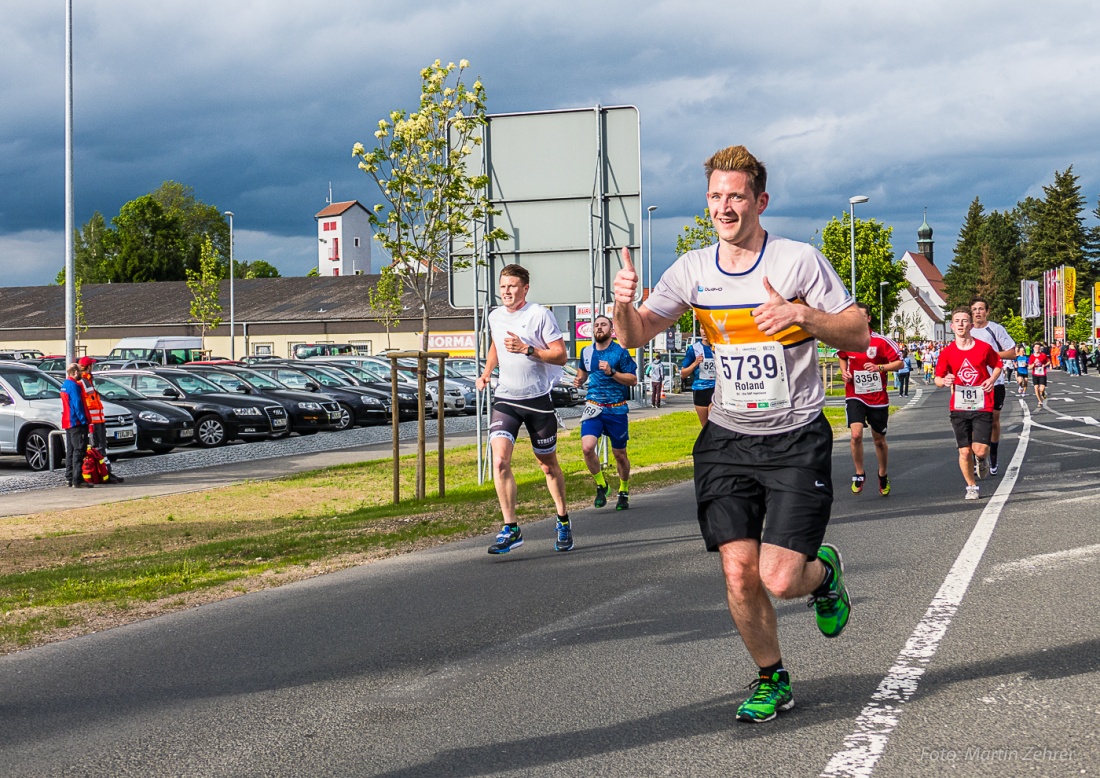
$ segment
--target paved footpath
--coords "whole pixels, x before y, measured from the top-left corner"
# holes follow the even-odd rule
[[[716,557],[701,550],[690,483],[634,497],[629,512],[589,509],[573,513],[577,548],[566,554],[554,553],[551,520],[524,525],[525,546],[501,558],[484,553],[490,537],[475,538],[0,658],[0,773],[6,776],[112,775],[437,776],[940,776],[1093,775],[1100,771],[1100,617],[1093,601],[1099,552],[1100,379],[1057,377],[1048,409],[1008,396],[1000,476],[983,482],[983,500],[965,503],[944,391],[915,385],[911,403],[890,418],[892,496],[846,491],[851,467],[847,444],[838,440],[832,453],[837,494],[828,539],[843,549],[854,610],[849,628],[833,641],[821,637],[804,602],[781,603],[777,609],[785,662],[793,676],[796,707],[767,725],[737,724],[733,717],[754,671],[730,623]]]

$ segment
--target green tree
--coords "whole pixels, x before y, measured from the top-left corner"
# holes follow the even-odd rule
[[[889,321],[899,302],[900,291],[907,287],[905,263],[895,262],[891,241],[892,229],[875,220],[856,220],[855,224],[856,267],[856,299],[869,307],[873,323],[879,323],[880,282],[887,282],[882,291],[883,321]],[[841,219],[833,217],[820,233],[820,250],[842,279],[849,279],[851,274],[851,231],[849,214],[844,212]]]
[[[1066,338],[1067,341],[1081,342],[1090,340],[1093,336],[1092,316],[1091,305],[1087,307],[1078,307],[1079,312],[1076,316],[1067,317]]]
[[[1092,280],[1092,269],[1086,253],[1089,242],[1089,235],[1085,227],[1083,218],[1086,202],[1081,193],[1077,177],[1069,166],[1064,172],[1055,172],[1054,182],[1049,186],[1042,187],[1045,196],[1037,208],[1026,249],[1024,272],[1027,278],[1038,278],[1042,271],[1065,265],[1073,267],[1078,271],[1082,282]]]
[[[318,267],[314,266],[307,272],[306,277],[319,277],[320,275]]]
[[[235,278],[240,279],[269,278],[276,278],[281,277],[278,269],[269,263],[263,260],[254,260],[250,262],[245,262],[234,260],[235,270]]]
[[[696,215],[693,219],[693,224],[685,225],[681,234],[677,236],[676,247],[676,255],[681,256],[689,251],[706,247],[718,243],[718,237],[709,214],[709,210],[704,210],[703,215]]]
[[[469,64],[466,60],[444,66],[438,61],[422,70],[419,110],[411,114],[399,109],[377,123],[377,147],[368,151],[362,143],[355,143],[352,154],[360,160],[358,166],[377,184],[382,200],[369,215],[375,236],[394,263],[394,270],[408,289],[415,294],[421,308],[422,349],[426,346],[430,326],[429,306],[436,283],[445,283],[449,266],[469,267],[482,241],[504,241],[508,237],[500,228],[479,235],[474,226],[500,211],[493,210],[487,197],[488,176],[469,174],[464,163],[475,145],[481,144],[480,130],[485,124],[485,90],[479,79],[468,88],[461,78]],[[451,253],[452,247],[462,246],[462,252]]]
[[[978,293],[978,286],[981,276],[981,241],[980,232],[986,220],[984,209],[979,198],[975,197],[970,206],[956,244],[952,263],[944,274],[947,308],[951,310],[960,306],[968,306],[971,300]]]
[[[376,316],[384,325],[387,337],[387,349],[392,348],[390,335],[392,328],[400,324],[400,316],[404,309],[403,302],[403,293],[404,285],[401,278],[392,266],[384,266],[382,270],[378,281],[368,292],[369,306]]]
[[[186,240],[177,218],[165,212],[162,206],[150,195],[145,195],[125,204],[113,221],[117,251],[105,262],[106,282],[185,281]]]
[[[184,237],[185,244],[184,267],[198,271],[203,243],[206,238],[210,239],[223,269],[221,277],[228,278],[228,265],[230,232],[227,219],[216,206],[205,204],[196,198],[192,187],[173,181],[165,181],[150,196],[163,208],[165,213],[177,221]]]
[[[83,284],[78,276],[74,280],[74,328],[77,350],[79,353],[79,345],[81,334],[88,331],[89,327],[87,323],[82,294],[82,288]]]
[[[997,322],[1019,307],[1020,271],[1023,255],[1019,231],[1011,214],[994,211],[986,216],[978,231],[979,257],[979,276],[975,291],[989,302],[990,317]]]
[[[203,351],[205,349],[205,336],[208,329],[216,329],[222,322],[219,294],[220,273],[219,258],[211,240],[208,236],[201,246],[199,270],[186,269],[186,284],[193,298],[190,304],[190,320],[200,325]]]

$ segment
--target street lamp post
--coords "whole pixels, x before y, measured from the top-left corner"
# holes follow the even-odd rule
[[[230,272],[229,276],[230,284],[230,325],[231,347],[231,359],[235,361],[235,314],[234,281],[235,269],[233,251],[233,221],[234,213],[226,210],[225,215],[229,217],[230,235]]]
[[[652,236],[652,213],[657,210],[657,206],[653,205],[647,207],[647,235],[648,265],[645,277],[645,281],[649,284],[651,291],[653,287],[652,274],[652,255],[653,251]],[[653,360],[653,339],[649,340],[648,358],[650,364]]]
[[[880,334],[884,334],[884,314],[883,293],[883,289],[890,283],[887,281],[880,281],[879,285],[880,295]]]
[[[851,252],[851,285],[850,289],[853,299],[856,299],[856,265],[854,205],[868,202],[869,197],[861,195],[856,195],[849,199],[850,206]]]

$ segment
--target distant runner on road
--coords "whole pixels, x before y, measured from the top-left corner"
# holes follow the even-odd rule
[[[530,437],[532,450],[542,469],[557,512],[557,532],[556,551],[570,551],[574,545],[565,499],[564,477],[556,455],[557,418],[550,392],[568,359],[563,336],[552,313],[546,307],[527,301],[530,273],[521,265],[509,264],[502,269],[499,282],[501,305],[488,315],[492,339],[483,372],[476,380],[476,388],[481,391],[488,387],[493,370],[499,365],[500,371],[490,417],[489,442],[493,454],[494,482],[505,525],[487,551],[491,554],[504,554],[524,543],[516,517],[517,485],[510,465],[518,429],[525,425]]]
[[[888,446],[886,438],[889,414],[889,398],[885,382],[885,374],[899,369],[904,364],[896,342],[870,329],[871,317],[869,307],[863,303],[856,303],[866,317],[871,341],[865,352],[838,351],[837,355],[845,385],[846,407],[846,420],[851,433],[850,445],[855,472],[852,479],[851,492],[858,494],[862,492],[866,477],[864,465],[864,426],[870,426],[877,459],[878,488],[882,496],[888,496],[891,488],[888,476]]]
[[[975,296],[970,305],[973,326],[971,331],[972,337],[982,341],[991,346],[997,354],[999,359],[1015,359],[1016,342],[1002,325],[988,319],[988,304],[986,300]],[[1001,434],[1000,417],[1006,395],[1005,376],[1003,370],[998,376],[993,389],[993,417],[989,461],[989,471],[991,475],[998,475],[998,451]]]
[[[1001,360],[991,346],[971,336],[971,314],[967,307],[959,307],[953,312],[951,326],[956,339],[942,349],[936,369],[936,385],[951,390],[950,417],[959,451],[959,463],[966,485],[965,500],[979,500],[979,488],[975,479],[984,478],[988,464],[987,457],[992,429],[993,388],[1001,369]]]
[[[817,367],[817,339],[841,349],[859,352],[868,348],[868,324],[829,262],[813,246],[770,235],[759,222],[768,202],[765,167],[741,145],[718,151],[705,164],[708,209],[719,243],[683,255],[666,271],[640,309],[633,306],[639,282],[628,249],[623,249],[623,266],[615,277],[615,327],[624,348],[638,347],[677,321],[683,312],[693,308],[711,344],[716,361],[716,385],[708,421],[693,448],[698,521],[707,549],[720,554],[726,584],[728,605],[739,634],[758,668],[753,694],[741,704],[736,714],[739,721],[764,722],[795,705],[789,675],[781,658],[776,612],[768,593],[785,600],[809,595],[820,631],[827,637],[839,636],[849,620],[850,606],[839,549],[823,542],[833,498],[831,472],[832,431],[823,414],[824,390]]]
[[[612,320],[601,314],[593,322],[593,343],[582,350],[578,374],[574,380],[574,386],[580,387],[587,383],[586,403],[582,412],[581,431],[582,452],[587,466],[596,483],[595,507],[604,508],[609,488],[597,452],[600,437],[605,435],[609,438],[619,480],[616,510],[629,509],[629,491],[630,463],[626,448],[629,437],[629,389],[637,384],[637,366],[629,352],[612,339]]]
[[[714,355],[705,331],[700,340],[687,349],[680,371],[682,384],[691,388],[693,396],[693,404],[701,426],[705,426],[709,418],[710,406],[713,398],[716,376]]]
[[[1051,358],[1044,352],[1042,343],[1035,343],[1029,361],[1031,369],[1032,382],[1034,386],[1039,409],[1042,409],[1047,397],[1047,386],[1048,374],[1051,367]]]

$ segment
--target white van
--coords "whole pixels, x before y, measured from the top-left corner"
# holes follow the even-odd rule
[[[202,338],[177,336],[175,337],[131,337],[121,339],[111,351],[108,358],[124,360],[144,360],[163,365],[175,366],[202,359]]]

